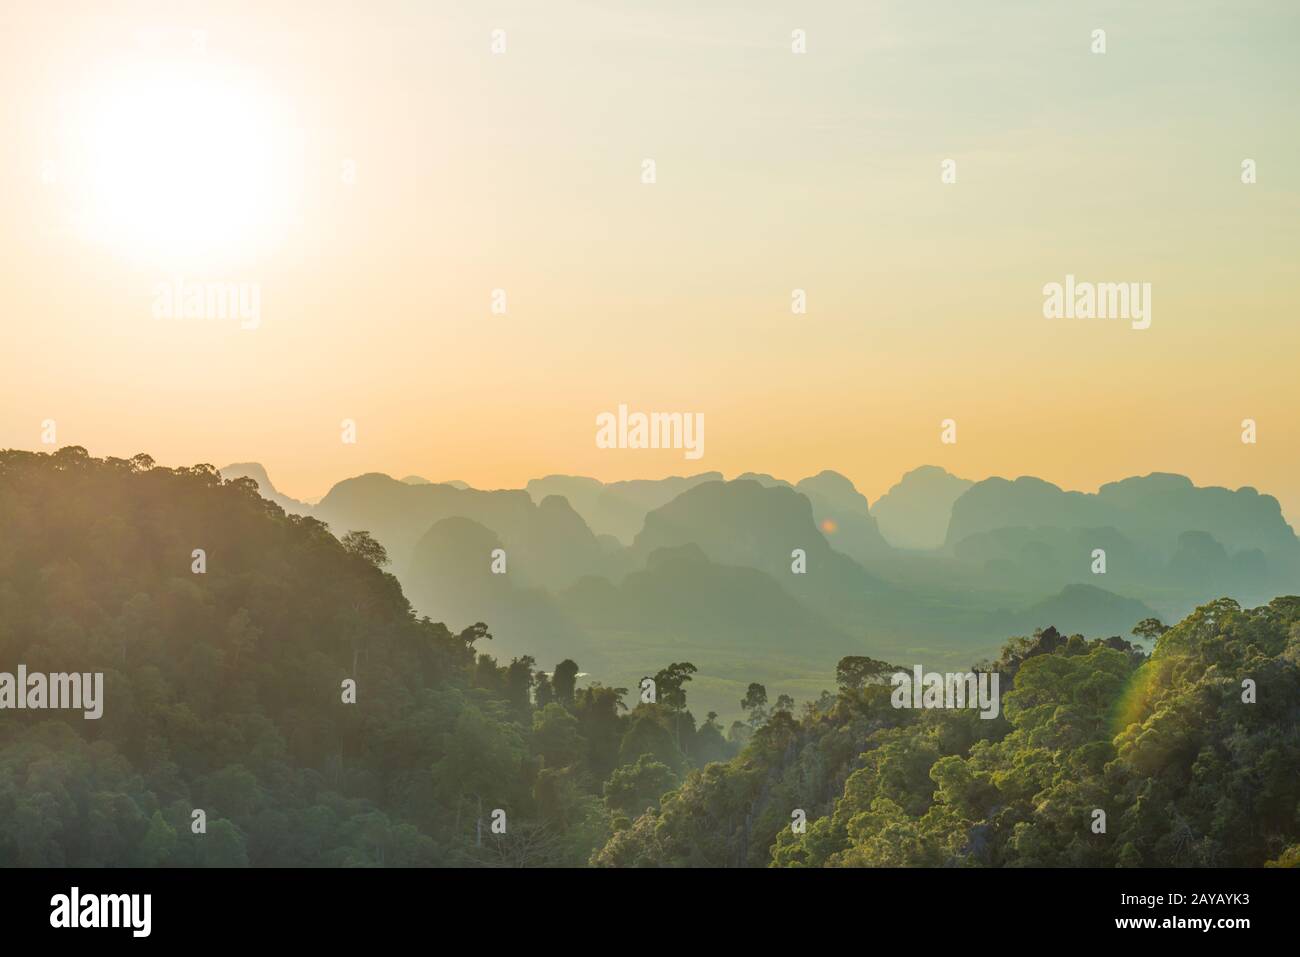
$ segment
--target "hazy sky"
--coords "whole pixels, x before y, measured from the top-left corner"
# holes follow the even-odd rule
[[[967,477],[1034,474],[1074,489],[1153,470],[1184,472],[1200,484],[1256,485],[1300,519],[1300,292],[1299,6],[1290,2],[714,2],[423,2],[414,3],[6,4],[0,7],[0,280],[5,320],[0,366],[0,447],[41,448],[42,422],[55,421],[58,445],[81,444],[97,455],[149,452],[165,465],[260,460],[287,494],[319,496],[337,479],[369,470],[506,487],[552,471],[621,478],[754,469],[793,479],[830,467],[847,473],[873,501],[909,468],[933,462]],[[594,417],[623,403],[635,410],[704,413],[705,452],[597,449]],[[1151,328],[1118,320],[1044,319],[1042,287],[1072,274],[1080,281],[1151,283]],[[159,283],[235,283],[260,296],[255,330],[234,319],[156,318]],[[1258,421],[1258,444],[1241,443],[1242,419]],[[939,443],[944,418],[957,420],[957,444]],[[806,289],[807,314],[791,314],[791,290]],[[341,442],[341,420],[356,420],[357,444]],[[507,314],[490,313],[493,289],[505,289]],[[792,53],[792,30],[806,30],[807,53]],[[1258,183],[1241,183],[1246,158],[1256,160]],[[1105,29],[1106,53],[1091,53],[1093,29]],[[956,161],[956,183],[940,182],[943,160]],[[654,159],[657,182],[642,183],[643,160]]]

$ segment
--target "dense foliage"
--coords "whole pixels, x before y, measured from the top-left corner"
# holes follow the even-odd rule
[[[891,705],[891,665],[865,657],[844,658],[835,674],[838,690],[801,705],[752,683],[740,705],[749,717],[724,733],[713,713],[699,724],[686,706],[693,665],[674,661],[653,676],[654,701],[642,691],[580,684],[579,664],[566,659],[544,673],[529,656],[498,663],[486,624],[456,632],[413,613],[378,542],[361,530],[331,530],[316,519],[287,515],[244,478],[224,482],[212,467],[160,469],[146,456],[100,460],[68,447],[53,455],[0,452],[0,670],[105,672],[104,717],[87,721],[79,711],[0,711],[0,863],[13,865],[388,866],[416,865],[795,866],[1259,865],[1300,863],[1300,598],[1283,598],[1249,611],[1226,599],[1205,606],[1171,629],[1147,620],[1134,631],[1156,641],[1150,654],[1118,638],[1091,641],[1046,629],[1008,643],[998,660],[977,667],[1000,675],[1002,713],[988,721],[973,710],[906,710]],[[206,829],[195,833],[195,809],[205,812]]]
[[[493,636],[480,624],[455,635],[443,625],[415,617],[377,542],[360,532],[338,539],[318,520],[287,515],[244,478],[224,483],[212,467],[160,469],[146,456],[99,460],[72,446],[51,455],[0,451],[0,671],[105,672],[104,717],[87,721],[79,711],[0,711],[0,863],[24,865],[339,865],[583,864],[621,815],[642,811],[699,759],[727,758],[732,753],[712,721],[697,728],[680,687],[690,674],[676,664],[661,675],[662,702],[626,712],[621,689],[575,686],[578,666],[564,661],[549,678],[526,657],[501,665],[484,651]],[[195,808],[206,814],[206,832],[193,833]],[[490,830],[497,809],[505,812],[505,834]],[[355,680],[355,703],[344,703],[346,679]]]
[[[864,682],[861,669],[842,669],[839,695],[804,707],[801,717],[779,710],[766,721],[738,759],[693,773],[653,811],[614,835],[593,862],[613,866],[1256,866],[1271,862],[1295,864],[1300,852],[1300,600],[1292,596],[1249,611],[1226,599],[1206,605],[1171,630],[1143,621],[1145,632],[1162,632],[1151,656],[1118,638],[1088,641],[1047,629],[1007,644],[999,660],[977,668],[998,670],[1003,691],[1001,716],[985,721],[973,710],[897,710],[879,668]]]

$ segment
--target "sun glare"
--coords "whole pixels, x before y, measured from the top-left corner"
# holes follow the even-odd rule
[[[78,187],[75,220],[82,235],[126,257],[157,264],[180,261],[204,262],[255,257],[277,243],[285,223],[289,185],[284,179],[284,126],[264,90],[238,69],[201,57],[128,61],[104,72],[84,97],[72,131]]]

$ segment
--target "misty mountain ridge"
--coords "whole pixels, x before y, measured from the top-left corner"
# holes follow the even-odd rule
[[[365,529],[387,548],[395,572],[419,612],[459,629],[479,620],[492,622],[503,652],[580,650],[595,671],[624,684],[651,663],[650,649],[691,646],[697,658],[716,652],[719,681],[740,676],[747,653],[783,670],[848,654],[924,653],[926,661],[959,663],[993,648],[1009,633],[1049,626],[1094,638],[1124,633],[1145,616],[1174,620],[1205,600],[1225,594],[1258,603],[1300,585],[1300,546],[1273,498],[1250,489],[1198,488],[1184,477],[1158,473],[1107,484],[1096,493],[1068,492],[1038,478],[967,480],[927,465],[908,473],[873,507],[846,476],[827,470],[793,483],[757,472],[726,481],[719,472],[611,483],[580,476],[553,475],[530,481],[525,489],[484,491],[447,483],[415,484],[375,472],[338,482],[314,508],[288,499],[297,510],[327,523],[336,535]],[[507,552],[509,573],[492,580],[489,553],[498,546]],[[278,494],[260,466],[236,468]],[[1097,549],[1105,551],[1104,573],[1097,573]]]
[[[269,478],[265,469],[260,463],[251,462],[231,464],[219,470],[222,479],[251,478],[256,482],[263,497],[274,502],[290,514],[301,515],[310,514],[313,506],[305,501],[292,498],[279,492]]]
[[[908,472],[877,501],[872,511],[886,540],[895,547],[913,549],[939,549],[945,544],[953,504],[975,482],[955,476],[938,466],[926,465]]]

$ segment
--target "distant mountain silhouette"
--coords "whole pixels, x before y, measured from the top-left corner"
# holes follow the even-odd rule
[[[1134,625],[1149,617],[1159,617],[1156,612],[1143,602],[1117,595],[1091,585],[1076,584],[1067,586],[1059,593],[1018,612],[991,616],[986,628],[990,635],[1013,635],[1028,636],[1037,628],[1054,626],[1063,634],[1081,634],[1087,637],[1129,636]]]
[[[793,483],[757,471],[727,482],[716,472],[668,479],[606,483],[580,476],[553,475],[529,482],[527,490],[484,490],[373,473],[341,481],[314,508],[278,494],[259,465],[230,467],[230,472],[254,478],[273,502],[327,522],[335,535],[366,529],[388,549],[393,569],[419,610],[461,626],[483,619],[502,631],[504,648],[558,649],[567,641],[586,648],[593,668],[618,661],[622,681],[663,645],[697,642],[696,657],[731,647],[747,629],[777,674],[817,647],[873,654],[924,651],[927,660],[965,661],[974,647],[1047,624],[1095,635],[1124,633],[1143,616],[1175,621],[1206,600],[1226,594],[1251,605],[1300,587],[1300,545],[1273,498],[1248,489],[1197,488],[1183,476],[1157,474],[1108,484],[1095,494],[1067,491],[1034,477],[968,482],[932,465],[909,472],[873,507],[841,473],[825,471]],[[492,547],[505,548],[509,571],[502,581],[486,577]],[[802,549],[807,573],[794,574],[794,549]]]
[[[1114,527],[1093,528],[1027,527],[1011,526],[970,535],[955,545],[951,552],[964,562],[985,568],[989,573],[1006,579],[1040,584],[1073,582],[1094,584],[1093,551],[1100,548],[1106,552],[1106,570],[1104,580],[1107,584],[1138,586],[1144,582],[1166,584],[1163,574],[1164,559],[1155,551],[1140,546]]]
[[[795,490],[807,496],[812,505],[815,519],[830,543],[837,550],[861,562],[887,555],[893,550],[880,531],[876,519],[871,513],[867,498],[859,493],[851,481],[839,473],[827,470],[802,480],[795,485]]]
[[[338,482],[313,511],[314,516],[330,525],[338,536],[349,530],[367,530],[388,549],[395,571],[404,582],[416,542],[439,520],[454,517],[469,518],[495,531],[509,554],[512,578],[522,585],[542,585],[554,588],[562,587],[582,576],[607,569],[610,558],[585,523],[563,498],[552,496],[537,504],[522,490],[487,491],[457,488],[446,484],[409,485],[377,472]]]
[[[528,481],[526,488],[536,502],[549,495],[562,495],[596,533],[613,536],[625,544],[629,544],[642,527],[646,513],[665,504],[683,492],[703,482],[722,480],[723,476],[717,471],[685,477],[672,477],[656,480],[635,480],[606,483],[587,477],[563,475],[552,475]]]
[[[881,534],[866,499],[845,476],[829,469],[793,484],[764,473],[743,472],[735,481],[753,481],[770,488],[781,487],[790,488],[806,496],[812,505],[815,522],[829,542],[836,550],[863,563],[889,554],[892,550]]]
[[[692,488],[646,516],[645,525],[632,546],[632,554],[642,562],[653,551],[695,542],[713,562],[759,569],[773,578],[779,585],[814,609],[836,621],[861,621],[871,606],[871,598],[889,589],[849,557],[833,549],[817,525],[809,498],[786,485],[765,486],[754,480],[737,480],[729,482],[708,482]],[[792,573],[793,550],[802,549],[806,557],[806,574]]]
[[[1248,601],[1266,600],[1281,592],[1293,590],[1300,579],[1300,542],[1283,517],[1277,500],[1252,488],[1195,487],[1185,476],[1157,473],[1103,485],[1097,494],[1065,491],[1040,479],[1024,477],[1011,481],[994,477],[975,484],[954,503],[946,549],[961,559],[1038,580],[1075,581],[1085,577],[1095,547],[1106,551],[1108,585],[1122,582],[1127,590],[1173,589],[1183,597],[1185,610],[1205,598],[1207,589]]]
[[[911,549],[938,549],[945,544],[953,503],[974,484],[971,480],[960,478],[937,466],[927,465],[908,472],[877,501],[871,510],[885,539],[895,547]]]
[[[619,585],[594,576],[580,581],[559,595],[561,608],[585,628],[654,635],[674,643],[707,647],[732,646],[755,654],[788,653],[799,648],[831,660],[861,646],[779,587],[769,575],[753,568],[729,566],[711,561],[699,545],[691,543],[654,550],[649,554],[645,568],[629,573]]]
[[[479,621],[488,622],[494,634],[494,641],[482,649],[498,656],[533,654],[543,660],[557,660],[583,653],[592,661],[592,651],[583,634],[568,621],[545,590],[522,586],[507,550],[503,575],[492,573],[493,551],[506,546],[494,531],[471,519],[454,516],[436,521],[415,545],[407,574],[403,578],[403,587],[417,613],[462,629]]]
[[[946,542],[950,545],[978,532],[1007,527],[1055,526],[1063,528],[1113,526],[1124,530],[1131,538],[1148,537],[1169,548],[1184,530],[1205,530],[1230,549],[1251,548],[1295,550],[1296,536],[1283,517],[1277,500],[1248,486],[1234,491],[1218,487],[1196,487],[1187,477],[1162,472],[1106,484],[1095,494],[1064,490],[1051,483],[1030,476],[1011,481],[991,477],[975,484],[955,502]]]
[[[223,479],[250,478],[256,481],[262,497],[274,502],[290,514],[305,515],[311,514],[313,506],[308,503],[282,494],[274,486],[269,478],[265,469],[260,463],[251,462],[232,464],[220,469],[219,472]]]

